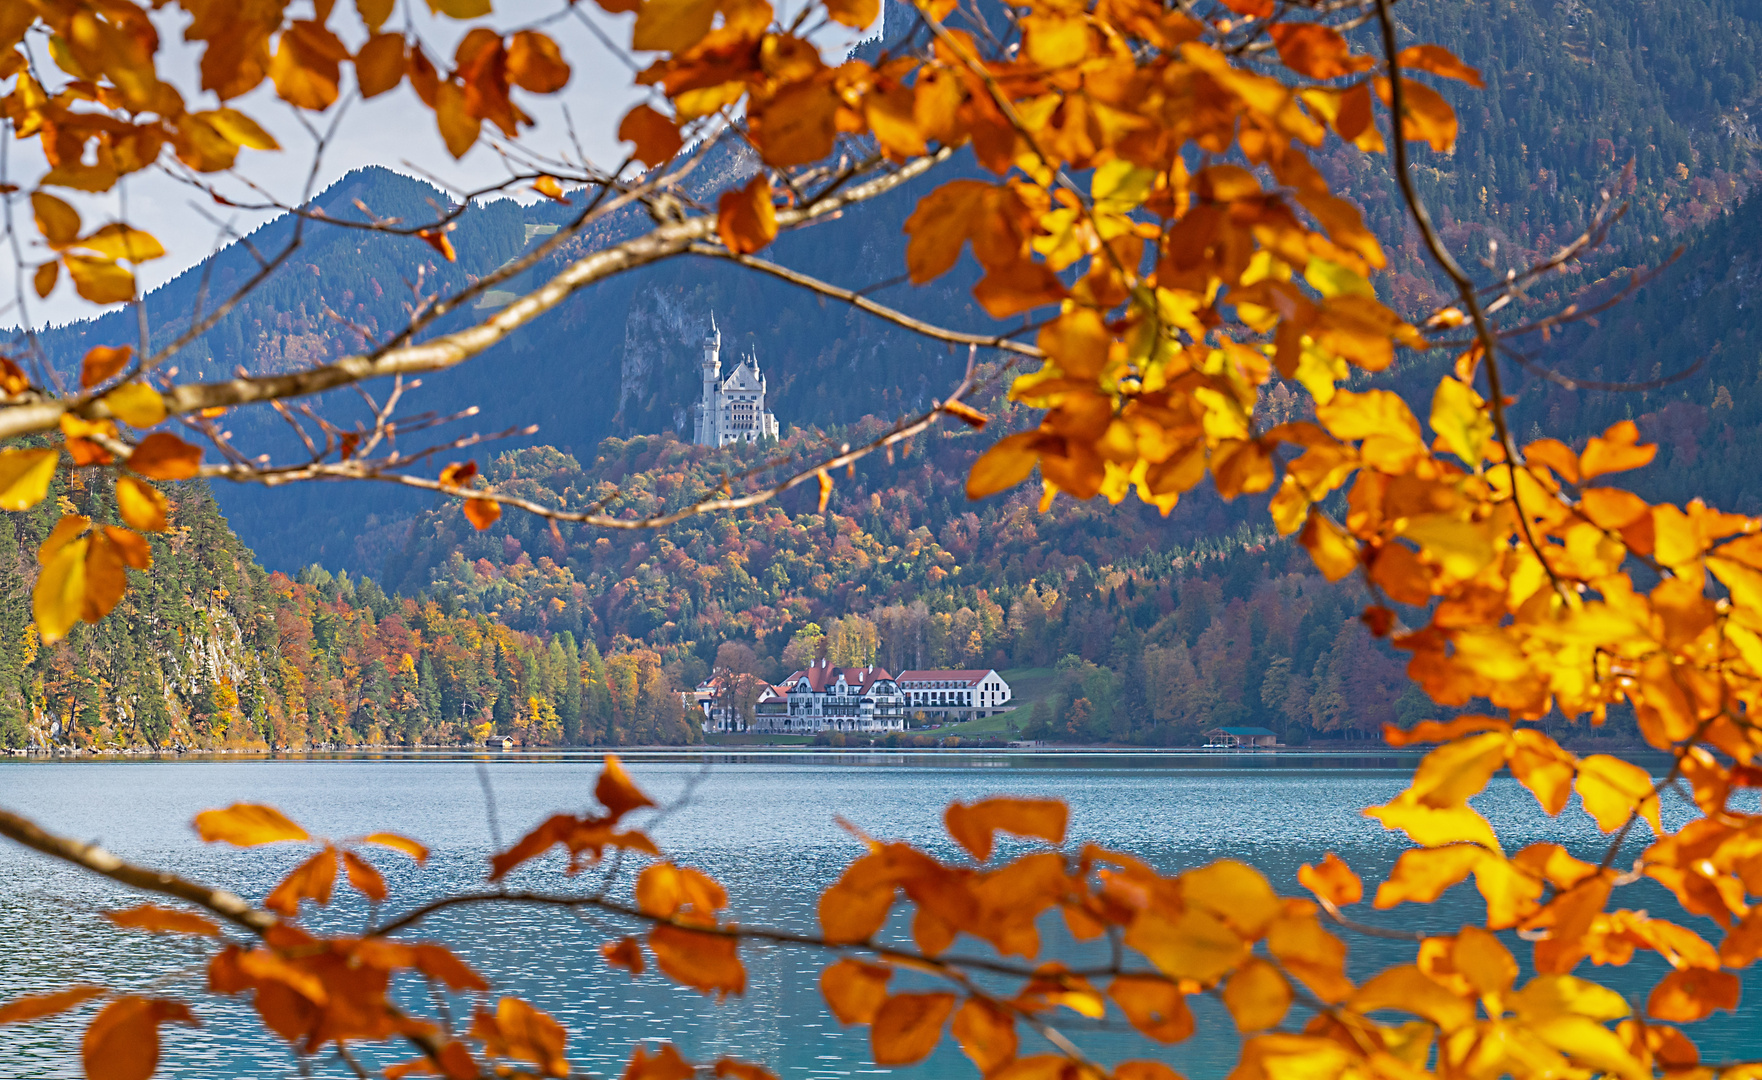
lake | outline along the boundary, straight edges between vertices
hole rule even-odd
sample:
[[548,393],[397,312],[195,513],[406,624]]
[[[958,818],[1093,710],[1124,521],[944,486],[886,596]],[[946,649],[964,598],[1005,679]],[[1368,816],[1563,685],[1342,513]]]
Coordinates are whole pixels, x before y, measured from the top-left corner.
[[[650,830],[668,856],[711,873],[729,889],[734,920],[813,931],[815,898],[861,850],[833,818],[840,814],[872,835],[908,840],[946,858],[956,851],[941,828],[941,807],[994,794],[1061,797],[1071,804],[1071,836],[1138,855],[1165,872],[1232,856],[1260,866],[1282,892],[1296,892],[1296,867],[1336,850],[1374,887],[1405,843],[1357,813],[1401,790],[1415,758],[1402,756],[938,753],[703,753],[626,755],[632,776],[662,804],[689,796]],[[54,831],[100,842],[121,856],[260,898],[304,853],[294,845],[246,850],[200,844],[188,825],[196,811],[244,800],[274,804],[315,834],[347,838],[385,829],[419,838],[435,852],[425,868],[391,852],[375,858],[392,888],[391,912],[480,882],[498,829],[505,845],[553,811],[589,809],[599,758],[560,754],[197,761],[0,761],[0,803]],[[635,1040],[673,1038],[693,1061],[726,1055],[766,1064],[786,1080],[883,1074],[869,1059],[866,1029],[844,1029],[826,1012],[816,988],[825,953],[744,946],[749,992],[719,1005],[651,974],[634,981],[599,960],[598,943],[625,931],[602,918],[523,908],[455,909],[426,923],[428,935],[451,943],[500,989],[525,996],[569,1026],[574,1066],[601,1075],[620,1075]],[[83,981],[192,999],[204,1028],[167,1028],[160,1076],[206,1080],[295,1076],[294,1059],[241,1003],[199,996],[202,951],[176,939],[127,934],[100,920],[97,911],[140,902],[138,894],[8,844],[0,847],[0,1000]],[[1064,1013],[1058,1025],[1098,1060],[1158,1056],[1194,1080],[1220,1080],[1234,1063],[1237,1040],[1227,1013],[1208,999],[1194,998],[1199,1033],[1169,1048]],[[1565,843],[1582,857],[1600,858],[1603,838],[1576,806],[1554,821],[1513,780],[1501,775],[1477,802],[1511,850],[1543,838]],[[0,1029],[0,1077],[77,1077],[80,1018]],[[1432,907],[1358,912],[1364,921],[1448,933],[1477,913],[1479,896],[1466,884]],[[1691,1030],[1709,1058],[1762,1055],[1762,1030],[1738,1014],[1723,1013]],[[1579,970],[1634,997],[1663,973],[1656,955],[1643,952],[1628,968]],[[1648,883],[1619,894],[1621,902],[1685,921],[1717,943],[1712,922],[1680,914],[1668,893]],[[1400,943],[1348,936],[1355,977],[1411,955]],[[950,1039],[916,1075],[977,1076]],[[359,927],[366,911],[350,897],[310,921],[321,927]],[[516,884],[556,888],[561,860],[556,855],[511,879]],[[1762,984],[1754,969],[1746,980],[1745,1014]],[[335,1059],[324,1059],[316,1075],[349,1076]],[[1060,958],[1080,962],[1091,954],[1065,941]],[[1684,806],[1666,804],[1667,819],[1686,819]],[[1626,859],[1647,840],[1642,825]]]

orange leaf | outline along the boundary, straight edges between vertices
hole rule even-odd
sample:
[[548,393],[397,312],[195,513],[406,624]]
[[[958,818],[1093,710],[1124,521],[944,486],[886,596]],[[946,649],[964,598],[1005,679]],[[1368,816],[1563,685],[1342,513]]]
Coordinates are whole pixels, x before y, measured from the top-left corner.
[[1386,881],[1380,885],[1372,905],[1379,909],[1391,908],[1405,901],[1428,903],[1434,901],[1448,888],[1463,881],[1488,856],[1487,852],[1476,846],[1464,844],[1436,848],[1407,850],[1399,856]]
[[1293,998],[1291,986],[1272,964],[1258,958],[1252,958],[1230,976],[1223,992],[1223,1000],[1231,1013],[1239,1031],[1245,1034],[1274,1027],[1284,1019]]
[[157,1068],[160,1046],[159,1026],[169,1022],[200,1026],[189,1010],[182,1002],[126,995],[107,1005],[88,1026],[82,1042],[82,1059],[86,1076],[91,1080],[147,1080]]
[[653,167],[663,164],[672,159],[683,145],[677,126],[672,119],[645,104],[639,104],[624,116],[617,131],[618,139],[635,144],[634,156],[645,165]]
[[994,319],[1004,319],[1036,308],[1061,302],[1068,292],[1056,274],[1045,263],[1024,259],[1011,264],[990,269],[972,291],[975,298]]
[[96,346],[87,352],[82,363],[81,376],[81,387],[88,388],[103,382],[119,372],[127,365],[133,354],[132,346],[125,345],[116,348]]
[[763,1067],[723,1057],[715,1063],[713,1074],[720,1080],[778,1080],[775,1075]]
[[553,93],[562,89],[568,82],[571,70],[555,41],[542,33],[526,30],[514,34],[508,45],[506,67],[509,79],[517,86],[534,93]]
[[1269,30],[1281,60],[1289,69],[1313,79],[1325,80],[1343,77],[1364,66],[1353,62],[1347,41],[1338,31],[1319,23],[1275,23]]
[[827,14],[833,21],[858,30],[864,30],[871,26],[879,15],[880,5],[879,0],[827,0],[826,6]]
[[825,514],[834,486],[831,476],[825,469],[819,469],[816,474],[819,491],[817,513]]
[[449,464],[442,469],[438,479],[440,484],[449,487],[466,487],[478,472],[475,460]]
[[1612,832],[1621,827],[1636,812],[1650,823],[1655,834],[1662,836],[1664,832],[1660,821],[1659,801],[1649,774],[1640,767],[1608,755],[1593,755],[1580,760],[1575,784],[1585,808],[1604,832]]
[[1121,1062],[1114,1067],[1113,1080],[1184,1080],[1183,1076],[1163,1063],[1151,1060],[1138,1059]]
[[237,803],[223,810],[210,810],[199,813],[194,820],[194,827],[205,842],[224,842],[244,847],[276,842],[310,840],[309,833],[273,808],[262,804]]
[[53,290],[59,276],[60,265],[58,261],[51,260],[38,266],[33,276],[33,287],[39,298],[46,298]]
[[133,908],[104,913],[105,919],[120,927],[144,930],[155,933],[176,933],[218,937],[220,933],[219,927],[211,919],[192,913],[148,904],[144,904]]
[[539,177],[533,184],[534,190],[555,202],[567,205],[568,201],[562,190],[559,182],[553,177],[547,175]]
[[427,848],[415,840],[396,834],[378,832],[362,838],[361,842],[373,844],[398,850],[410,856],[419,864],[424,863],[429,853]]
[[1608,428],[1601,437],[1592,437],[1581,454],[1579,472],[1582,480],[1587,481],[1601,475],[1643,467],[1651,462],[1656,455],[1657,447],[1653,444],[1638,444],[1638,427],[1631,421],[1622,421]]
[[1443,743],[1450,742],[1464,735],[1488,730],[1510,730],[1509,722],[1478,715],[1468,715],[1448,722],[1422,721],[1406,731],[1386,724],[1381,735],[1391,747],[1402,747],[1418,743]]
[[491,1057],[509,1058],[536,1064],[546,1076],[563,1077],[570,1075],[569,1064],[564,1055],[568,1032],[550,1016],[517,998],[504,997],[499,1000],[495,1013],[480,1010],[476,1013],[470,1034],[484,1043],[484,1052]]
[[822,993],[833,1015],[843,1024],[870,1024],[887,997],[887,985],[892,973],[890,968],[845,957],[826,967],[821,974],[820,983]]
[[424,229],[418,231],[417,236],[443,256],[449,262],[455,262],[457,258],[456,252],[447,235],[447,229]]
[[1038,445],[1043,436],[1039,432],[1028,431],[1008,435],[983,453],[972,465],[966,484],[966,492],[969,499],[978,500],[1016,486],[1030,475],[1039,460]]
[[876,1064],[885,1066],[908,1065],[926,1058],[941,1039],[942,1027],[957,1000],[955,995],[947,993],[900,994],[887,999],[875,1014],[871,1031],[872,1056]]
[[603,762],[601,773],[595,788],[595,798],[607,811],[612,821],[616,821],[635,809],[654,806],[653,801],[636,786],[616,755],[608,755]]
[[1431,44],[1422,44],[1408,47],[1397,54],[1397,62],[1400,67],[1426,71],[1438,75],[1461,80],[1478,89],[1484,89],[1484,82],[1478,70],[1464,63],[1448,50],[1440,46]]
[[646,914],[662,918],[672,918],[683,910],[701,916],[708,916],[726,906],[727,894],[718,883],[700,871],[686,867],[679,867],[669,862],[660,862],[646,867],[639,876],[635,888],[635,898],[640,909]]
[[465,516],[478,531],[485,530],[495,523],[501,515],[500,504],[492,500],[477,498],[465,500],[462,508]]
[[1112,979],[1107,992],[1135,1028],[1154,1039],[1167,1043],[1180,1042],[1194,1033],[1194,1019],[1179,988],[1170,980],[1148,976],[1123,975]]
[[767,246],[778,235],[771,187],[767,176],[761,172],[753,177],[744,188],[724,193],[718,203],[718,235],[729,250],[738,254],[749,254]]
[[354,60],[358,87],[363,98],[371,98],[395,88],[402,82],[406,68],[404,40],[401,35],[375,32],[359,50]]
[[1718,1010],[1736,1011],[1740,999],[1741,983],[1737,976],[1728,972],[1691,967],[1672,971],[1654,989],[1648,999],[1647,1011],[1653,1018],[1675,1022],[1694,1022],[1705,1018]]
[[968,999],[956,1014],[951,1030],[965,1052],[984,1076],[1016,1057],[1019,1044],[1014,1018],[1010,1013],[977,999]]
[[490,989],[489,983],[478,973],[463,962],[450,949],[435,943],[420,943],[413,947],[413,961],[416,968],[427,977],[438,980],[454,991],[472,990],[485,991]]
[[645,969],[645,964],[640,945],[634,937],[626,936],[614,942],[607,942],[601,945],[600,950],[602,956],[608,964],[627,970],[634,977],[642,974]]
[[717,993],[723,996],[744,993],[747,975],[737,953],[737,940],[730,936],[706,933],[668,925],[658,925],[650,932],[649,943],[659,969],[674,980],[697,989],[706,994]]
[[641,1044],[636,1045],[622,1080],[688,1080],[695,1075],[695,1067],[681,1056],[673,1044],[665,1043],[651,1056]]
[[1343,860],[1330,850],[1319,866],[1305,864],[1300,867],[1298,873],[1299,882],[1317,896],[1337,906],[1344,906],[1359,902],[1364,894],[1361,880]]
[[989,421],[989,416],[957,400],[949,400],[940,406],[940,411],[954,416],[976,429],[983,429]]
[[77,985],[67,989],[47,994],[22,996],[0,1005],[0,1024],[21,1023],[65,1012],[108,992],[101,987],[86,985]]
[[181,480],[193,478],[199,473],[202,450],[169,433],[159,432],[143,438],[123,464],[128,468],[147,479],[166,480]]
[[1001,830],[1018,836],[1038,838],[1055,845],[1063,843],[1068,823],[1069,811],[1064,801],[1052,799],[1020,799],[999,797],[984,800],[970,805],[951,803],[945,812],[945,824],[950,835],[980,862],[986,862],[991,856],[995,832]]
[[335,882],[337,857],[336,849],[327,846],[305,861],[288,874],[265,899],[264,906],[286,917],[298,916],[300,900],[309,898],[321,905],[328,904]]
[[1417,139],[1427,142],[1436,152],[1447,152],[1452,149],[1458,133],[1458,121],[1452,108],[1439,93],[1428,86],[1403,78],[1402,87],[1406,112],[1402,125],[1402,138]]
[[383,877],[377,869],[351,851],[344,850],[342,854],[347,880],[351,887],[375,903],[383,901],[387,895],[387,889]]
[[46,192],[32,192],[31,201],[35,223],[46,244],[53,250],[68,246],[77,239],[81,229],[81,220],[77,211],[68,203]]

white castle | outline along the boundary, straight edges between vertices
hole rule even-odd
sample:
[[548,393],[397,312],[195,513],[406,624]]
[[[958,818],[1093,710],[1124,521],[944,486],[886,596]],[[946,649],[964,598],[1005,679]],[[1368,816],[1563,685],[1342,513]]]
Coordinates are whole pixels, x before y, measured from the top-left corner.
[[762,374],[755,354],[745,357],[727,378],[722,378],[720,354],[721,337],[712,314],[709,332],[703,341],[702,380],[702,399],[695,409],[694,443],[718,448],[738,441],[755,442],[762,438],[777,439],[779,432],[776,417],[766,409],[767,382]]

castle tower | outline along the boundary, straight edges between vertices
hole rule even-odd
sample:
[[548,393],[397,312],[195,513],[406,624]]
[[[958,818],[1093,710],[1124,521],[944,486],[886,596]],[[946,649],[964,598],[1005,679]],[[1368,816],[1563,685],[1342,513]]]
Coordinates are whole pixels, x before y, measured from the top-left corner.
[[701,363],[702,385],[702,398],[697,411],[697,421],[694,441],[700,445],[716,446],[720,444],[721,384],[721,365],[719,356],[721,337],[712,312],[709,330],[703,340],[703,357]]

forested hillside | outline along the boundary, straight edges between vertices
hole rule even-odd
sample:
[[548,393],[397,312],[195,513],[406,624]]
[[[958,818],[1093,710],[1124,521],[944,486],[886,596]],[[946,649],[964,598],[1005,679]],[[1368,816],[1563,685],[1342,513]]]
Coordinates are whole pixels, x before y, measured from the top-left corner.
[[589,640],[579,646],[568,632],[542,637],[512,629],[453,604],[390,598],[372,582],[315,569],[295,580],[257,568],[202,485],[169,486],[171,530],[149,537],[154,562],[148,571],[131,571],[131,588],[119,608],[95,625],[78,624],[65,640],[43,648],[31,620],[29,592],[35,576],[34,553],[60,513],[72,512],[115,523],[113,491],[92,481],[103,474],[73,473],[34,511],[0,519],[0,747],[75,747],[95,749],[303,748],[317,745],[459,743],[505,734],[532,744],[631,742],[682,743],[700,739],[656,653],[636,648],[605,659]]
[[[1612,270],[1653,263],[1737,202],[1756,182],[1762,11],[1739,0],[1405,0],[1398,8],[1404,35],[1445,45],[1485,71],[1489,90],[1443,86],[1460,107],[1463,134],[1453,156],[1416,148],[1422,187],[1453,246],[1477,259],[1497,240],[1496,267],[1512,266],[1568,238],[1632,159],[1629,214],[1588,269],[1545,282],[1537,302],[1558,303]],[[861,315],[734,267],[699,260],[668,263],[597,285],[477,362],[427,380],[413,408],[484,405],[483,430],[536,421],[535,439],[588,459],[602,437],[685,431],[698,390],[697,345],[713,309],[731,354],[755,348],[771,382],[773,407],[784,427],[847,425],[868,414],[890,417],[927,403],[956,378],[963,358]],[[447,290],[500,265],[575,211],[547,200],[523,207],[507,199],[466,211],[452,237],[460,261],[448,264],[420,240],[317,227],[268,284],[227,316],[179,363],[185,371],[221,378],[241,363],[278,371],[336,358],[400,325],[414,299],[407,283]],[[216,493],[266,567],[291,570],[311,562],[377,575],[422,501],[404,492],[321,489],[265,491],[225,488]],[[968,330],[994,326],[966,292],[973,279],[958,272],[922,289],[896,282],[904,267],[901,223],[921,191],[910,187],[847,212],[842,221],[778,242],[777,257],[808,272],[850,287],[894,282],[872,294],[886,302]],[[1436,293],[1387,176],[1387,159],[1329,145],[1316,158],[1340,193],[1357,202],[1396,256],[1377,287],[1401,304],[1415,309]],[[422,221],[449,197],[426,184],[381,168],[353,173],[317,200],[327,214],[360,219],[356,201],[383,217]],[[70,370],[89,346],[135,341],[134,318],[120,312],[43,335],[49,350]],[[149,323],[158,342],[187,323],[202,288],[202,271],[193,270],[151,295]],[[562,248],[551,262],[572,259],[648,226],[643,210],[614,214]],[[266,415],[236,420],[240,443],[285,454],[296,445],[280,422]],[[244,245],[233,244],[214,259],[207,296],[220,296],[256,268]],[[266,254],[280,249],[292,226],[284,220],[252,233],[249,247]],[[751,167],[731,148],[706,162],[705,173],[719,178]],[[327,405],[338,419],[354,415],[351,400]]]

